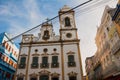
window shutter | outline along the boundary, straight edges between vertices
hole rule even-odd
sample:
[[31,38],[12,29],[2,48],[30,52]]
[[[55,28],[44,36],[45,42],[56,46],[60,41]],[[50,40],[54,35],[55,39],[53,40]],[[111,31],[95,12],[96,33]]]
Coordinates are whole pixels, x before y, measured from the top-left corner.
[[33,63],[38,63],[38,57],[33,57]]
[[21,64],[25,64],[26,60],[26,57],[21,57],[21,61],[20,62]]
[[43,57],[42,59],[42,63],[48,63],[48,57]]
[[68,58],[68,62],[74,62],[74,56],[73,55],[69,55]]
[[52,61],[53,63],[57,63],[58,61],[58,56],[52,56]]

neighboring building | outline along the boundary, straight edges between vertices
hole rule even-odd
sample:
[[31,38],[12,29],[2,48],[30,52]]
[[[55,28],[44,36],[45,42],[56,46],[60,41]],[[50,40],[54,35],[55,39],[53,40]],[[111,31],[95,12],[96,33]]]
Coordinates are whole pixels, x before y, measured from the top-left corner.
[[83,80],[87,80],[85,75],[84,77],[83,75]]
[[9,36],[5,33],[1,33],[0,36],[0,80],[13,80],[17,66],[17,63],[19,51],[17,47],[16,46],[13,41],[11,41]]
[[120,36],[120,0],[119,0],[117,6],[116,5],[116,10],[114,14],[112,19],[114,23],[116,26],[114,27],[116,27],[118,34],[119,32],[119,38]]
[[[24,35],[23,34],[22,41],[20,44],[20,54],[18,63],[18,67],[16,76],[16,80],[83,80],[82,77],[83,77],[80,52],[79,44],[80,40],[78,39],[77,30],[75,23],[74,15],[75,15],[73,10],[71,10],[70,9],[68,6],[64,6],[59,12],[60,31],[60,35],[55,35],[55,33],[53,31],[53,26],[52,24],[47,22],[42,25],[40,29],[40,32],[38,37],[36,37],[32,34],[28,34]],[[65,13],[67,11],[69,12]]]
[[93,80],[93,74],[94,76],[93,68],[94,56],[90,57],[87,57],[85,61],[86,67],[85,65],[86,72],[86,76],[88,79],[89,80]]
[[115,24],[113,23],[112,18],[112,17],[115,12],[116,8],[115,9],[109,8],[107,5],[104,11],[100,26],[97,31],[96,38],[96,43],[98,46],[97,45],[99,55],[100,56],[96,58],[98,59],[99,57],[99,63],[100,63],[102,67],[101,71],[102,73],[101,75],[104,80],[114,79],[118,76],[115,76],[114,74],[119,72],[119,66],[117,65],[119,62],[120,61],[114,60],[113,61],[113,56],[114,58],[113,53],[118,50],[115,49],[120,48],[119,42],[120,44],[120,39],[118,35],[119,35],[117,31],[116,30]]
[[[112,20],[113,17],[117,9],[115,8],[113,9],[108,6],[106,6],[101,20],[101,23],[97,30],[95,41],[96,41],[97,49],[97,50],[94,56],[93,67],[93,71],[88,72],[95,74],[93,75],[94,79],[92,79],[92,80],[96,79],[94,80],[103,80],[101,79],[108,80],[116,80],[120,78],[119,75],[120,77],[120,67],[119,69],[120,65],[120,41],[119,32],[117,30],[116,26]],[[119,21],[119,17],[117,17],[118,21]],[[119,22],[117,23],[119,24]]]

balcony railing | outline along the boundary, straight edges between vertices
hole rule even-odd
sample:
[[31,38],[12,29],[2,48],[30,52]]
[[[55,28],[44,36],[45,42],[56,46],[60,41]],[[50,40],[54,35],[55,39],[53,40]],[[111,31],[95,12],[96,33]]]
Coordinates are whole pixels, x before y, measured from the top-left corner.
[[23,63],[19,64],[19,69],[24,69],[26,66],[26,64],[21,64]]
[[37,63],[32,63],[31,66],[31,68],[38,68],[39,64]]
[[6,62],[1,59],[0,60],[0,65],[7,67],[7,68],[12,70],[15,71],[15,68],[13,66]]
[[41,63],[40,66],[42,68],[49,68],[49,63]]
[[59,67],[59,63],[51,63],[51,67],[54,68]]
[[68,67],[75,67],[76,65],[76,63],[74,62],[68,62]]

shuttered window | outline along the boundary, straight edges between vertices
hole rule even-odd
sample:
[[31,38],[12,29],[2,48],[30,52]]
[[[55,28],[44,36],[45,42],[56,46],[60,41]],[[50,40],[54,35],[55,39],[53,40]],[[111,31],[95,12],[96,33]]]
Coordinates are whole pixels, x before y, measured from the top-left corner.
[[73,55],[69,55],[68,58],[68,62],[74,62],[74,56]]
[[33,62],[31,63],[38,63],[38,57],[33,57]]
[[52,56],[52,63],[58,63],[58,56]]
[[26,57],[21,57],[20,64],[25,64],[26,60]]
[[46,63],[44,64],[48,63],[48,57],[42,57],[42,63]]

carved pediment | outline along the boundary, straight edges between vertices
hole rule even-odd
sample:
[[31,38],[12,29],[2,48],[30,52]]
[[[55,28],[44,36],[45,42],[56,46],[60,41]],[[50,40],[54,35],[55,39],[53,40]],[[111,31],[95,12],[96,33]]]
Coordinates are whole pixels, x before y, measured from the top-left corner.
[[46,53],[42,53],[41,56],[48,56],[50,54]]
[[27,56],[27,54],[23,53],[24,54],[20,54],[20,56]]
[[50,72],[46,70],[43,70],[39,72],[39,75],[49,75],[50,73]]
[[78,73],[71,71],[73,72],[68,73],[69,76],[76,76],[77,74]]
[[59,53],[53,53],[50,55],[59,55]]
[[39,56],[41,54],[35,53],[33,53],[32,56]]
[[75,52],[70,51],[66,54],[75,54]]
[[33,73],[28,76],[33,77],[37,77],[38,75],[38,74],[34,72],[35,73]]
[[53,77],[59,77],[60,74],[55,72],[50,75]]

